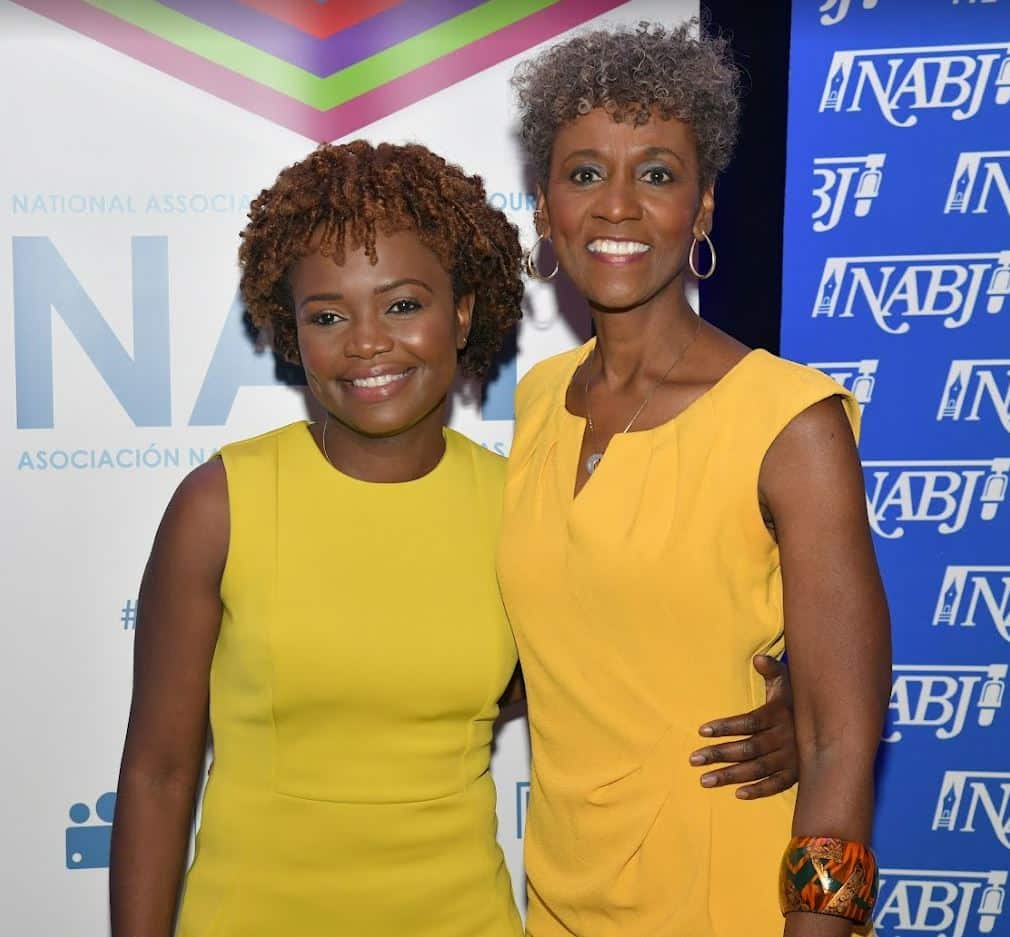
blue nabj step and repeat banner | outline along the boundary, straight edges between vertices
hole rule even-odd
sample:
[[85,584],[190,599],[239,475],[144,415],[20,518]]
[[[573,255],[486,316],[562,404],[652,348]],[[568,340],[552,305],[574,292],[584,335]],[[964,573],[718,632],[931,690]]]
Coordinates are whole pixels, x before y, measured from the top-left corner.
[[889,715],[880,758],[875,844],[883,872],[874,929],[887,937],[1010,935],[1010,905],[1005,901],[1010,863],[1010,700],[1004,700],[1010,656],[1010,138],[1010,0],[793,0],[782,342],[782,354],[822,369],[854,392],[864,408],[862,452],[870,518],[891,607],[894,637],[894,669]]

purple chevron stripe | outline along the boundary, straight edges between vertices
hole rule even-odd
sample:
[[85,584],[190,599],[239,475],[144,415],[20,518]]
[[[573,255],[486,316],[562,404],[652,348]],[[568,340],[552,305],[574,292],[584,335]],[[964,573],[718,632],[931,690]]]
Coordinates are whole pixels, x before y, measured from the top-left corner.
[[563,0],[499,31],[330,110],[318,110],[217,65],[87,3],[68,0],[14,0],[19,5],[36,12],[131,57],[313,140],[336,140],[413,103],[446,88],[621,5],[628,0]]
[[324,39],[317,38],[234,0],[158,0],[161,4],[320,77],[326,77],[480,5],[485,0],[409,0]]

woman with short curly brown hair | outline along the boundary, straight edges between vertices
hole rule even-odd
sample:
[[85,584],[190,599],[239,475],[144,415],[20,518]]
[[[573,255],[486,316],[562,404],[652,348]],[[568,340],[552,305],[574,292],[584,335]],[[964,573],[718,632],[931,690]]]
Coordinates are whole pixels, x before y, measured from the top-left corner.
[[520,937],[522,929],[495,829],[495,791],[488,771],[492,725],[516,664],[516,650],[500,601],[493,563],[505,462],[444,425],[445,405],[458,367],[480,376],[521,312],[520,249],[515,227],[487,203],[483,182],[422,147],[359,142],[322,147],[286,170],[253,203],[241,248],[241,291],[254,322],[271,330],[278,353],[303,365],[310,389],[327,415],[322,424],[301,422],[226,447],[181,483],[161,523],[140,593],[133,703],[119,783],[111,868],[113,937],[170,937],[209,715],[215,750],[193,865],[187,874],[177,937]]
[[[526,838],[529,937],[769,937],[839,937],[869,920],[875,893],[875,864],[869,845],[873,808],[873,764],[890,690],[888,615],[871,542],[855,438],[860,410],[850,394],[823,374],[746,347],[698,318],[685,297],[689,271],[704,279],[716,270],[711,237],[717,173],[726,165],[736,135],[738,78],[725,43],[692,23],[670,30],[654,26],[583,33],[522,64],[516,74],[523,140],[538,180],[537,233],[593,312],[595,339],[532,368],[517,389],[515,437],[508,468],[498,576],[523,663],[534,759]],[[779,654],[789,647],[800,761],[798,796],[768,763],[744,765],[758,784],[738,790],[738,797],[784,791],[752,805],[700,789],[687,763],[693,736],[708,711],[750,709],[759,691],[750,668],[754,654]],[[533,276],[551,278],[542,256],[530,255],[525,265]]]
[[505,337],[519,319],[522,285],[519,276],[516,227],[488,204],[483,182],[420,145],[372,144],[359,140],[339,146],[323,145],[305,159],[281,171],[274,185],[253,201],[239,254],[242,271],[240,290],[253,323],[272,331],[275,350],[285,360],[299,364],[295,318],[288,279],[289,268],[318,242],[320,254],[342,264],[347,243],[362,247],[374,263],[377,232],[414,231],[422,243],[434,252],[451,276],[454,295],[475,294],[473,316],[467,344],[459,356],[462,373],[482,378]]

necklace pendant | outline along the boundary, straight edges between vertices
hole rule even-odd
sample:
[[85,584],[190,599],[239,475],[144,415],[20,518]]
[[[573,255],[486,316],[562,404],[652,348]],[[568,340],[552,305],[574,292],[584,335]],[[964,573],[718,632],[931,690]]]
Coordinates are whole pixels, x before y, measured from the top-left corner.
[[603,457],[603,452],[596,452],[590,454],[586,460],[585,465],[588,474],[593,474]]

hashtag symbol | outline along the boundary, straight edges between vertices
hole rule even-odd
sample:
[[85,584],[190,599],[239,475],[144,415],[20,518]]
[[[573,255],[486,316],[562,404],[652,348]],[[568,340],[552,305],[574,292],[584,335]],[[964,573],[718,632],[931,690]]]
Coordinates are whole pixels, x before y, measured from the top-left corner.
[[123,630],[130,630],[135,628],[137,615],[137,606],[135,600],[128,599],[121,610],[121,621],[123,626]]

